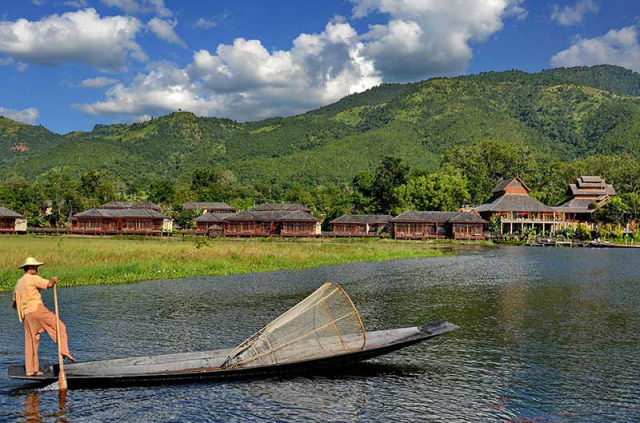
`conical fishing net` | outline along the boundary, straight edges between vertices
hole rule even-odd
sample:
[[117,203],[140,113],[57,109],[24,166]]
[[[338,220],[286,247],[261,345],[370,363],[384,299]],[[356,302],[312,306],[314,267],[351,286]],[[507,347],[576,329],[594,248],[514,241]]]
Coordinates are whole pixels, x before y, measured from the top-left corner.
[[323,357],[339,353],[363,349],[366,341],[366,333],[358,312],[350,298],[340,286],[328,281],[312,294],[269,324],[257,333],[246,340],[230,353],[222,368],[231,368],[272,364],[280,364],[288,362]]

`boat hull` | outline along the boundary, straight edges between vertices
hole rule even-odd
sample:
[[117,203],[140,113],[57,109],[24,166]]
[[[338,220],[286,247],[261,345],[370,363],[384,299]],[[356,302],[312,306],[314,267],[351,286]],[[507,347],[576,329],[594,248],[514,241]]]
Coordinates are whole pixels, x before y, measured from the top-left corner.
[[[220,367],[230,349],[226,349],[192,353],[132,358],[69,364],[65,368],[69,387],[73,388],[152,384],[181,383],[210,380],[238,380],[317,373],[386,354],[439,336],[458,328],[457,326],[445,321],[440,321],[427,324],[420,327],[396,329],[383,331],[367,332],[367,343],[363,349],[310,359],[267,365],[224,369]],[[26,376],[24,366],[10,366],[8,376],[13,379],[18,379],[47,384],[57,381],[58,365],[42,366],[43,376]]]

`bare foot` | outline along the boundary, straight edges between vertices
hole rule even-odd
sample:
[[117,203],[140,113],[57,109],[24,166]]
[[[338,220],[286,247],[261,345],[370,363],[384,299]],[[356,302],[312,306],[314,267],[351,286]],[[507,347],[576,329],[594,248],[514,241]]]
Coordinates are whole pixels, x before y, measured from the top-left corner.
[[72,362],[74,362],[77,360],[70,354],[62,354],[62,356]]
[[44,373],[39,371],[35,373],[27,374],[26,376],[30,377],[37,376],[42,376],[43,374]]

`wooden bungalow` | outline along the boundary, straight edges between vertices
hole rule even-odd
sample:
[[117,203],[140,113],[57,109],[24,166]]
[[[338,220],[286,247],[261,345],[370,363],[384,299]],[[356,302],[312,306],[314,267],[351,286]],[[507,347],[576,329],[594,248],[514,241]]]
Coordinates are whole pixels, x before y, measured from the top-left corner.
[[465,212],[420,211],[409,211],[391,219],[392,229],[392,234],[395,239],[434,239],[443,238],[464,239],[481,240],[485,239],[484,232],[484,227],[488,222],[474,214]]
[[224,218],[224,232],[225,236],[279,236],[314,237],[320,235],[320,223],[318,219],[306,212],[302,211],[262,211],[248,210],[229,215]]
[[589,224],[593,222],[593,214],[599,207],[603,207],[608,202],[610,198],[616,195],[616,191],[611,184],[607,184],[603,178],[599,176],[582,176],[577,179],[576,184],[570,184],[567,191],[568,199],[557,205],[554,209],[558,212],[564,213],[566,222],[572,224],[584,223]]
[[139,235],[161,235],[172,231],[171,219],[156,210],[146,208],[129,208],[121,209],[95,208],[74,215],[72,221],[72,225],[69,232],[77,234],[106,235],[126,234]]
[[377,236],[386,230],[392,216],[388,215],[358,215],[346,214],[331,221],[333,236],[353,236],[358,237]]
[[564,214],[542,203],[529,195],[530,190],[524,182],[518,177],[500,181],[492,191],[492,197],[475,209],[483,219],[489,220],[493,217],[499,217],[501,233],[506,232],[510,234],[517,233],[526,227],[534,227],[541,231],[549,231],[553,232],[564,225]]
[[222,202],[186,202],[183,207],[184,210],[202,210],[203,214],[212,213],[235,213],[236,209],[230,205],[226,203]]
[[230,215],[229,213],[220,213],[210,212],[200,216],[195,219],[196,228],[194,233],[197,235],[217,236],[223,234],[224,222],[224,218]]
[[300,204],[282,203],[263,203],[253,207],[251,210],[254,211],[290,211],[288,212],[300,211],[308,213],[311,213],[312,210],[308,207],[304,205]]
[[14,211],[4,207],[0,207],[0,233],[8,234],[21,233],[25,233],[27,230],[27,222],[26,218],[22,215]]

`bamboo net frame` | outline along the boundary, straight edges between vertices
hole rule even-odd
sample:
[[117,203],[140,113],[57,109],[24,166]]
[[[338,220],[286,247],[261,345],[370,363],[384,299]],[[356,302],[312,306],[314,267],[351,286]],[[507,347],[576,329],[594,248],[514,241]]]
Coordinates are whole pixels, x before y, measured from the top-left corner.
[[366,343],[366,333],[364,325],[354,304],[342,287],[333,282],[327,282],[306,298],[243,342],[229,354],[221,368],[231,368],[277,364],[322,357],[344,352],[362,350]]

